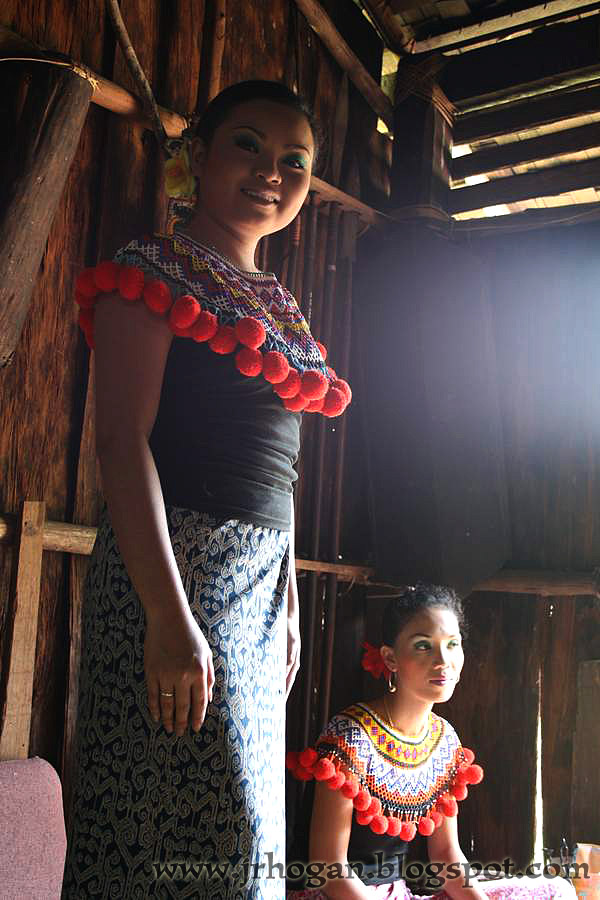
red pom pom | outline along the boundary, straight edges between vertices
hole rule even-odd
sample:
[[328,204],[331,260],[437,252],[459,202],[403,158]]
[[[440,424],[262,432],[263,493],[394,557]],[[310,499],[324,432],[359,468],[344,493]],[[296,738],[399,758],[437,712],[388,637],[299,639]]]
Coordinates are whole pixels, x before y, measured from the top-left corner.
[[325,346],[320,342],[316,341],[317,346],[319,350],[324,361],[326,360],[327,356],[327,350]]
[[434,820],[428,817],[424,817],[419,820],[418,826],[418,830],[420,834],[426,836],[430,836],[435,831],[435,825]]
[[477,784],[481,782],[483,778],[484,773],[482,767],[476,764],[469,765],[464,774],[468,784]]
[[388,820],[385,816],[381,815],[375,815],[370,823],[370,827],[372,831],[376,834],[380,835],[385,834],[388,830]]
[[260,374],[262,370],[263,357],[260,351],[244,346],[237,352],[235,359],[236,365],[239,371],[243,374],[250,377],[256,376]]
[[332,778],[328,779],[326,783],[328,788],[332,790],[337,790],[341,789],[347,779],[344,773],[339,770]]
[[75,282],[75,292],[90,298],[95,297],[99,291],[94,278],[94,268],[85,268],[78,275]]
[[273,389],[276,394],[283,399],[288,399],[297,396],[300,392],[301,381],[300,376],[295,369],[290,369],[289,374],[283,382],[275,385]]
[[233,352],[237,344],[237,338],[233,327],[226,325],[220,325],[215,335],[209,342],[210,348],[215,352],[223,355]]
[[314,778],[320,781],[325,781],[332,777],[336,774],[334,764],[328,758],[322,758],[314,765]]
[[365,789],[359,789],[359,790],[355,797],[354,796],[353,804],[356,810],[363,812],[367,810],[371,802],[371,798],[369,792]]
[[408,842],[414,839],[417,832],[417,828],[413,822],[404,822],[401,827],[399,835],[402,840]]
[[219,326],[217,316],[207,311],[202,310],[193,326],[192,335],[193,339],[198,342],[210,341],[217,333]]
[[367,811],[375,816],[381,814],[382,808],[380,800],[376,797],[373,797]]
[[287,769],[292,770],[298,766],[299,762],[299,753],[296,751],[290,751],[286,753],[285,760],[285,765]]
[[364,811],[357,811],[355,815],[356,815],[356,820],[358,824],[363,825],[369,825],[373,819],[372,815]]
[[455,784],[451,789],[451,794],[455,797],[457,801],[461,801],[465,799],[468,795],[468,790],[465,784]]
[[299,755],[299,763],[306,768],[309,769],[315,764],[318,758],[317,752],[311,747],[307,747],[306,749],[302,751]]
[[265,327],[256,318],[248,316],[239,320],[235,326],[235,330],[238,341],[250,349],[256,350],[264,343],[266,336]]
[[359,790],[359,786],[356,780],[351,778],[347,778],[346,781],[342,787],[341,790],[342,795],[348,799],[354,799],[357,795]]
[[142,294],[144,283],[144,274],[142,270],[134,266],[124,265],[120,267],[118,285],[119,292],[124,299],[132,301],[139,299]]
[[299,765],[293,772],[293,774],[298,780],[305,781],[309,781],[313,779],[313,775],[311,771]]
[[272,384],[279,384],[287,379],[290,369],[289,363],[283,354],[277,351],[269,351],[264,355],[263,364],[263,377]]
[[399,818],[393,817],[388,817],[388,823],[387,834],[392,837],[396,837],[400,834],[402,823]]
[[143,293],[143,298],[146,305],[149,309],[156,313],[164,315],[170,310],[173,303],[171,292],[168,286],[162,281],[158,279],[151,279],[145,282]]
[[352,399],[352,392],[350,386],[346,380],[336,377],[333,381],[331,387],[341,391],[344,395],[346,402],[346,406],[350,403]]
[[323,398],[327,392],[329,387],[329,382],[326,376],[320,371],[311,369],[304,372],[301,379],[301,393],[309,400],[315,400]]
[[433,821],[436,828],[440,827],[444,819],[443,814],[436,810],[432,810],[429,814],[429,816]]
[[475,756],[474,752],[468,748],[464,747],[463,746],[462,750],[464,761],[468,765],[474,762]]
[[309,401],[301,394],[299,394],[291,398],[284,399],[284,407],[288,410],[294,412],[298,412],[303,411],[308,404]]
[[446,794],[437,801],[437,807],[445,816],[450,817],[457,816],[458,808],[456,800],[454,796]]
[[180,329],[186,329],[191,327],[196,321],[201,311],[200,303],[191,295],[187,294],[177,298],[170,312],[169,319],[170,326]]
[[324,401],[322,397],[321,399],[315,400],[310,401],[304,410],[308,413],[318,413],[322,411]]
[[96,300],[96,296],[89,296],[76,291],[75,294],[75,302],[83,309],[91,309],[95,306]]
[[322,413],[328,417],[335,417],[340,415],[345,409],[347,405],[344,394],[338,389],[332,386],[328,391],[324,399]]
[[107,293],[117,290],[119,282],[120,265],[113,261],[102,261],[95,267],[93,277],[98,290]]

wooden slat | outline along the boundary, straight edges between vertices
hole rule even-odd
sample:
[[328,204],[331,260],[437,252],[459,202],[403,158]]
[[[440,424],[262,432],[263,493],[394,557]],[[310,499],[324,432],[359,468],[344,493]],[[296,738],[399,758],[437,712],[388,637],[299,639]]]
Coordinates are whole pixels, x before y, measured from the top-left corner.
[[554,167],[526,174],[495,179],[485,183],[450,191],[450,210],[452,214],[538,197],[554,196],[573,191],[591,187],[600,183],[600,158],[583,162]]
[[576,14],[598,9],[599,3],[588,0],[549,0],[549,2],[530,7],[520,11],[497,17],[475,24],[467,25],[442,34],[430,37],[416,42],[413,52],[429,52],[442,49],[447,50],[478,42],[493,34],[496,39],[531,27],[558,21]]
[[0,760],[28,758],[29,752],[29,743],[34,672],[43,545],[45,506],[43,502],[25,501],[18,533],[18,557],[14,601],[15,611],[6,694],[6,709],[3,729],[0,738]]
[[571,826],[570,833],[574,841],[600,842],[600,823],[598,798],[600,798],[600,768],[598,764],[598,749],[600,745],[600,717],[597,713],[600,709],[600,660],[588,660],[579,664],[577,683],[577,708],[573,750],[571,806]]
[[297,5],[307,20],[312,29],[317,33],[322,41],[336,61],[347,74],[372,108],[391,130],[393,126],[393,110],[391,102],[365,68],[336,28],[330,18],[319,3],[314,0],[296,0]]
[[459,114],[465,114],[504,103],[514,102],[529,97],[539,96],[544,93],[576,86],[591,85],[600,80],[600,68],[597,64],[580,68],[568,70],[544,77],[483,94],[470,96],[464,99],[455,101],[455,108]]
[[595,221],[600,218],[600,201],[596,203],[588,203],[565,205],[543,208],[531,208],[519,213],[492,217],[478,218],[456,221],[453,226],[455,233],[471,234],[479,237],[483,237],[544,227],[569,225]]
[[546,93],[535,99],[530,98],[512,103],[502,104],[496,108],[479,111],[457,116],[453,137],[455,145],[463,144],[516,132],[560,121],[576,115],[584,115],[600,111],[600,86],[586,87],[569,89]]
[[452,178],[456,180],[479,174],[485,174],[503,168],[516,166],[535,161],[547,159],[567,153],[572,153],[600,146],[600,122],[565,130],[534,138],[486,148],[455,159],[451,163]]

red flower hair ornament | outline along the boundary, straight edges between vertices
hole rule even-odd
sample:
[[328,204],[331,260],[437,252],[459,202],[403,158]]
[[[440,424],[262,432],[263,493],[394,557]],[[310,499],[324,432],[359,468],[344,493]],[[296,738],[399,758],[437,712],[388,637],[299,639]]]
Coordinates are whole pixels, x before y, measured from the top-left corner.
[[376,679],[383,677],[388,670],[388,668],[381,657],[379,648],[374,646],[365,640],[362,644],[364,651],[360,665]]

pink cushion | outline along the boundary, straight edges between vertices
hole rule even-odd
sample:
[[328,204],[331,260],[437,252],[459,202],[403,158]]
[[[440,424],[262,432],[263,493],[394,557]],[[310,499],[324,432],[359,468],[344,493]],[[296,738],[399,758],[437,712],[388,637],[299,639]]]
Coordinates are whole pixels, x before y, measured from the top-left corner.
[[61,785],[58,775],[50,764],[36,756],[30,759],[0,762],[0,893],[3,900],[60,900],[66,849],[66,837],[63,810]]

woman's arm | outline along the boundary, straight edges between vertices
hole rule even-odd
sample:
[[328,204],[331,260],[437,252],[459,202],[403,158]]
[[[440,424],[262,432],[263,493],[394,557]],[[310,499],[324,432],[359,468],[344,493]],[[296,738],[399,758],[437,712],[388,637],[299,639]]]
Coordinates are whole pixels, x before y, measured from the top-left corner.
[[467,878],[468,868],[468,862],[459,844],[457,825],[457,817],[444,817],[444,821],[427,840],[430,863],[444,864],[444,869],[435,877],[444,878],[443,890],[454,900],[486,900],[486,895],[478,885],[474,874]]
[[287,653],[286,676],[286,699],[291,690],[300,664],[300,641],[298,593],[295,562],[295,522],[294,501],[292,493],[291,498],[291,521],[289,545],[289,575],[287,597]]
[[[208,644],[191,613],[170,541],[161,486],[148,441],[157,413],[166,361],[172,338],[166,323],[152,314],[142,303],[128,303],[115,294],[100,300],[96,306],[94,327],[95,347],[97,449],[105,495],[113,526],[128,574],[144,608],[146,623],[144,660],[150,712],[156,722],[162,717],[166,730],[183,734],[191,715],[192,727],[198,731],[204,718],[214,679],[212,657]],[[175,692],[175,698],[160,696],[160,689]]]
[[315,872],[315,864],[322,864],[321,874],[325,878],[329,866],[339,865],[345,877],[328,880],[322,889],[330,900],[367,900],[371,895],[363,883],[357,876],[347,877],[351,872],[348,864],[347,855],[352,824],[353,806],[352,801],[342,795],[340,791],[331,791],[324,783],[316,782],[310,830],[309,858]]

